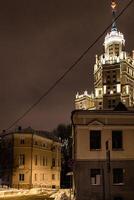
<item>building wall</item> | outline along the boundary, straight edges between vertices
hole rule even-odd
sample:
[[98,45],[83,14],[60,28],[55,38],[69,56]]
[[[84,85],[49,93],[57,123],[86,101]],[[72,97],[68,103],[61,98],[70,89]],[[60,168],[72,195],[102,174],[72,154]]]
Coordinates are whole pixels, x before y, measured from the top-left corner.
[[[20,132],[22,133],[13,133],[11,139],[12,137],[12,144],[13,148],[11,151],[13,159],[12,161],[12,165],[8,166],[8,174],[10,177],[10,182],[8,181],[4,181],[3,184],[10,185],[11,187],[20,188],[42,187],[51,188],[59,188],[60,186],[60,182],[61,160],[61,144],[57,142],[50,139],[44,138],[46,137],[39,136],[33,133],[24,133]],[[7,141],[9,136],[8,135],[4,137],[6,142]],[[53,167],[52,161],[54,159],[55,159],[55,163]],[[6,171],[3,167],[3,171],[2,173]],[[6,153],[7,152],[7,148],[5,148]]]
[[[133,128],[131,127],[115,126],[105,127],[97,126],[97,129],[96,126],[88,126],[90,127],[85,127],[85,129],[82,127],[77,129],[77,143],[76,141],[77,152],[76,157],[77,155],[77,159],[105,159],[106,154],[105,145],[105,144],[107,140],[109,141],[109,145],[111,152],[111,159],[134,159],[134,147],[133,143],[134,139],[134,126]],[[89,136],[90,130],[97,130],[95,129],[101,130],[101,142],[102,148],[99,150],[94,151],[90,151],[90,138]],[[119,151],[112,150],[112,130],[123,130],[123,149]]]
[[[111,199],[112,200],[116,197],[121,196],[125,200],[133,200],[134,192],[133,188],[134,184],[134,175],[133,171],[134,165],[134,161],[127,160],[123,161],[111,161],[111,172],[107,174],[106,161],[99,161],[101,160],[96,161],[92,161],[86,160],[88,161],[83,160],[85,161],[77,161],[75,167],[75,172],[74,170],[75,178],[76,198],[78,200],[91,200],[89,199],[98,200],[107,200]],[[124,174],[125,178],[124,183],[123,185],[117,185],[113,184],[113,177],[112,172],[113,168],[117,168],[123,168],[124,170]],[[100,185],[91,185],[90,170],[94,168],[98,168],[101,169],[101,181]]]
[[[122,197],[123,200],[132,200],[134,195],[134,176],[133,172],[134,166],[134,147],[133,143],[134,139],[134,112],[130,111],[123,112],[119,111],[98,111],[74,111],[72,116],[73,128],[74,147],[73,154],[75,162],[74,169],[74,181],[76,197],[76,200],[91,200],[89,199],[98,200],[113,200],[117,197]],[[97,130],[101,131],[101,148],[96,150],[90,149],[90,131]],[[122,137],[123,145],[121,149],[112,149],[112,131],[116,131],[118,130],[122,131]],[[115,184],[113,180],[114,169],[121,169],[123,173],[123,183]],[[91,177],[91,169],[99,169],[101,173],[99,178],[100,182],[99,184],[92,184]],[[108,140],[108,150],[106,147],[106,143]],[[110,155],[108,158],[108,152]]]

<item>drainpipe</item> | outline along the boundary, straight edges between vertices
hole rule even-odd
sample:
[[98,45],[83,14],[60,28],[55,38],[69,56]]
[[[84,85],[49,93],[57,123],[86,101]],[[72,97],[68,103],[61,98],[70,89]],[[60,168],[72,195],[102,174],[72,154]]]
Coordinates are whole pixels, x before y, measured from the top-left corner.
[[32,133],[31,146],[31,165],[30,178],[30,188],[32,188],[32,176],[33,172],[32,174],[33,166],[33,131]]
[[[72,129],[72,157],[74,165],[75,165],[75,145],[76,147],[75,142],[75,125],[73,119],[73,115],[75,114],[75,110],[73,111],[72,111],[71,115]],[[76,198],[75,195],[76,195],[76,191],[74,190],[76,190],[75,185],[74,174],[75,170],[73,165],[73,167],[72,182],[72,189],[74,197],[75,198]]]

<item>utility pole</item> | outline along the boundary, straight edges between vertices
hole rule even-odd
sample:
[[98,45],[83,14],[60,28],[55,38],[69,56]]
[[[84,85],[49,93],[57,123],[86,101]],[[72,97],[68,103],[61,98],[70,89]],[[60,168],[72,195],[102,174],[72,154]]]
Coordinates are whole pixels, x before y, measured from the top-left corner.
[[106,190],[107,192],[106,198],[109,200],[111,200],[111,180],[110,182],[111,178],[110,179],[111,172],[110,174],[111,170],[111,166],[110,153],[109,145],[109,141],[106,141],[106,168],[107,180],[108,190]]

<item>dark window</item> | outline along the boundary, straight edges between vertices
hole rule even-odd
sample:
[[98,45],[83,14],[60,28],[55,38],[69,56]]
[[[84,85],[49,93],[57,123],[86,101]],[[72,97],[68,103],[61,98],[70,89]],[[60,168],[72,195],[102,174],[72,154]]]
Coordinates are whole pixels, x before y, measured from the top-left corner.
[[35,181],[37,181],[37,174],[35,174],[34,177]]
[[90,171],[90,175],[91,185],[100,185],[101,179],[101,170],[99,169],[91,169]]
[[122,184],[123,182],[123,169],[121,168],[114,168],[113,171],[113,184]]
[[34,158],[35,162],[35,165],[39,164],[38,163],[38,158],[36,154]]
[[20,138],[20,144],[24,144],[25,142],[24,138],[22,138],[24,137]]
[[19,181],[24,181],[24,174],[19,174]]
[[55,180],[55,174],[52,174],[52,180]]
[[123,200],[123,198],[121,197],[114,197],[114,199],[112,200]]
[[20,154],[19,157],[19,165],[24,165],[25,163],[25,155],[24,154]]
[[45,166],[45,156],[43,156],[43,166]]
[[91,130],[90,133],[90,147],[91,151],[93,149],[101,149],[101,131],[99,130]]
[[122,131],[116,130],[114,131],[112,131],[112,148],[115,149],[122,149],[123,146],[122,141]]
[[52,162],[52,167],[55,167],[56,163],[55,164],[55,159],[53,157]]

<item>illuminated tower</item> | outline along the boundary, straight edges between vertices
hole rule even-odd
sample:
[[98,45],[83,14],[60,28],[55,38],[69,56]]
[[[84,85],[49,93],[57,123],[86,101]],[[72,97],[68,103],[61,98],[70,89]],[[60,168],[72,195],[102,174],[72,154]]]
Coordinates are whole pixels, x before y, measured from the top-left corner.
[[113,21],[110,33],[107,33],[107,34],[104,41],[104,54],[103,54],[98,58],[97,54],[96,57],[96,62],[94,66],[94,77],[95,97],[95,101],[96,109],[112,109],[120,102],[124,103],[127,107],[133,107],[134,105],[134,52],[132,57],[127,53],[124,50],[125,42],[123,34],[118,31],[116,26],[115,19],[116,9],[116,5],[115,1],[112,1],[111,5],[112,11],[112,19]]
[[127,107],[134,107],[134,50],[131,55],[124,51],[125,45],[125,41],[124,36],[117,28],[115,20],[116,18],[116,8],[117,6],[115,0],[111,0],[112,18],[112,24],[111,31],[105,36],[104,43],[104,53],[100,55],[101,56],[96,55],[96,61],[94,67],[94,95],[87,94],[87,92],[81,95],[76,94],[75,104],[75,108],[78,109],[90,110],[91,109],[114,109],[121,101]]

